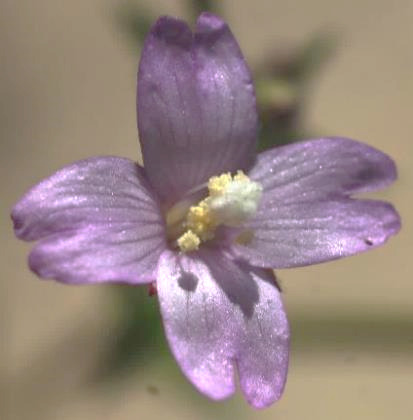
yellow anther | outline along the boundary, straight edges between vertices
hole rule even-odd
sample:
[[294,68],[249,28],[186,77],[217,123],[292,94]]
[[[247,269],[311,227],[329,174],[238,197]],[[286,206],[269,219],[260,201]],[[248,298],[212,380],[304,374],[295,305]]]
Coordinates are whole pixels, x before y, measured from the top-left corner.
[[[262,193],[262,185],[250,180],[242,171],[238,171],[233,177],[230,173],[225,173],[219,176],[211,177],[208,182],[208,196],[196,205],[190,207],[187,212],[185,220],[178,224],[182,228],[181,235],[177,240],[178,246],[182,252],[196,251],[201,243],[214,238],[216,228],[220,225],[224,225],[232,227],[239,227],[252,215],[257,211],[257,207]],[[174,214],[168,218],[175,222],[175,218],[171,218]],[[183,229],[186,232],[182,234]],[[175,233],[176,229],[171,232]]]
[[234,181],[250,181],[249,177],[246,175],[245,175],[243,171],[239,170],[238,170],[236,175],[233,178]]
[[194,233],[190,230],[189,230],[183,234],[177,241],[178,246],[182,252],[188,252],[193,251],[198,249],[201,242],[200,238]]
[[191,230],[204,241],[212,238],[216,223],[211,214],[210,210],[208,206],[207,199],[200,202],[197,206],[192,206],[188,212],[187,217],[186,226]]
[[211,177],[208,182],[208,188],[210,197],[211,196],[221,195],[225,190],[228,184],[232,181],[232,177],[230,173],[224,173],[223,175]]

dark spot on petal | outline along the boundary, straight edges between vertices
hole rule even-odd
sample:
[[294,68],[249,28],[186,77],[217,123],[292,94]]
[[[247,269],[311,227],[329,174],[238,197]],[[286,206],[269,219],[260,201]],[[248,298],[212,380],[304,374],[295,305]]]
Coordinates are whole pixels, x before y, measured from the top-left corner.
[[237,260],[237,264],[245,274],[245,275],[239,277],[235,276],[229,278],[224,274],[229,273],[226,269],[228,268],[215,261],[212,260],[208,261],[208,266],[213,276],[213,277],[232,303],[238,305],[245,316],[245,317],[250,318],[253,316],[255,307],[259,300],[258,287],[250,272],[251,268],[248,264],[240,260]]
[[187,291],[191,292],[195,291],[198,282],[198,278],[193,274],[188,272],[182,272],[180,277],[178,279],[178,283],[181,288]]
[[156,282],[154,282],[150,284],[148,288],[148,295],[151,297],[157,294],[157,289]]
[[364,243],[369,246],[372,246],[373,245],[373,241],[367,238],[365,240],[364,238]]

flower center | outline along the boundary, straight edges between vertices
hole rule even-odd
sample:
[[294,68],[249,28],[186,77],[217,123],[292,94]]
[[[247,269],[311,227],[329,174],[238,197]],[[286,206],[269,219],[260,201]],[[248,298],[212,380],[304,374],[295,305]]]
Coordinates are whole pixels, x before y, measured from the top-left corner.
[[190,252],[198,249],[201,243],[214,238],[216,228],[220,225],[224,225],[237,228],[256,212],[262,192],[262,185],[250,180],[241,170],[234,177],[229,173],[211,177],[208,182],[208,196],[192,207],[188,201],[183,201],[174,206],[168,213],[167,217],[168,235],[171,240],[176,238],[176,244],[182,252]]

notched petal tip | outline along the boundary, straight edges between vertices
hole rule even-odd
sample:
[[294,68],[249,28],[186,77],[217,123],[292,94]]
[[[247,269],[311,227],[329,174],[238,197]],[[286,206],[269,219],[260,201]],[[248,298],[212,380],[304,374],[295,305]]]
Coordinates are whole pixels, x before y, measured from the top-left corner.
[[198,18],[196,24],[196,32],[200,34],[216,33],[217,32],[228,29],[226,22],[219,17],[209,12],[202,12]]
[[249,405],[258,410],[262,410],[269,407],[280,400],[283,394],[285,386],[285,382],[280,388],[276,388],[272,385],[264,384],[254,384],[257,389],[257,393],[250,395],[244,395]]
[[387,232],[387,234],[383,242],[383,243],[387,241],[391,236],[396,235],[400,231],[401,227],[401,219],[399,214],[392,204],[385,202],[383,204],[385,208],[385,213],[383,216],[383,225],[385,225]]
[[29,215],[36,210],[35,208],[31,209],[29,200],[28,199],[32,190],[29,190],[14,206],[11,211],[10,215],[13,225],[14,234],[18,239],[26,241],[31,241],[37,238],[31,234],[28,224],[27,220]]
[[387,179],[388,183],[389,184],[390,184],[397,180],[398,176],[398,172],[396,164],[392,158],[388,155],[381,152],[382,156],[382,164],[380,168],[383,176],[382,177]]
[[[29,265],[30,270],[40,278],[47,279],[52,277],[44,270],[43,269],[44,265],[42,262],[41,256],[37,255],[38,254],[36,251],[36,246],[30,253],[27,259],[28,267]],[[59,279],[55,278],[57,279],[55,280],[61,280]]]
[[243,57],[238,45],[235,41],[227,23],[217,16],[206,12],[200,15],[196,23],[195,34],[195,39],[198,43],[208,47],[213,53],[213,46],[221,43],[226,44],[230,48],[231,54],[233,54],[244,61]]
[[16,236],[20,239],[24,239],[23,236],[24,236],[22,232],[23,225],[23,221],[21,217],[19,217],[19,214],[17,204],[12,210],[10,214],[13,224],[13,229]]
[[63,275],[60,273],[53,272],[53,270],[50,270],[50,264],[45,253],[40,251],[41,246],[37,245],[31,250],[28,256],[27,261],[28,266],[31,271],[37,276],[41,279],[48,280],[55,280],[63,283],[70,284],[81,284],[83,281],[77,281],[76,274],[73,275],[69,274]]
[[167,43],[182,47],[183,48],[190,48],[192,44],[192,34],[191,30],[185,21],[172,17],[168,16],[164,16],[159,18],[152,28],[150,35],[162,40]]

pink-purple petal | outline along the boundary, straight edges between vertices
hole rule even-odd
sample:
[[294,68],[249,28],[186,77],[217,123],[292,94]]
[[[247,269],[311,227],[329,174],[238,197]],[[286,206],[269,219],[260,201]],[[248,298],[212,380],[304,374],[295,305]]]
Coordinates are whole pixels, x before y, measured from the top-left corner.
[[62,169],[30,190],[16,205],[12,212],[16,235],[20,238],[28,241],[39,240],[30,255],[29,260],[30,267],[41,277],[52,278],[69,283],[122,282],[136,283],[153,281],[159,256],[166,247],[165,238],[165,227],[156,197],[150,192],[142,170],[137,164],[127,159],[112,157],[98,157],[77,162]]
[[251,269],[250,274],[258,286],[259,300],[255,307],[254,316],[244,324],[244,333],[238,347],[237,364],[241,388],[248,402],[255,407],[260,408],[269,406],[281,397],[286,382],[289,356],[289,327],[288,322],[279,291],[274,285],[274,277],[272,272],[256,269]]
[[248,243],[234,245],[235,252],[253,265],[278,269],[315,264],[356,254],[366,251],[381,245],[391,236],[397,233],[400,228],[400,220],[398,214],[389,203],[371,200],[355,200],[346,198],[338,200],[317,201],[305,203],[291,203],[267,206],[259,211],[255,218],[248,223],[247,228],[254,232]]
[[249,174],[252,179],[261,183],[264,189],[263,200],[263,205],[273,203],[278,206],[289,203],[306,202],[330,197],[335,198],[365,192],[374,191],[386,187],[394,181],[397,175],[395,165],[390,157],[376,149],[356,141],[344,138],[321,138],[275,148],[258,155],[257,161]]
[[223,20],[205,12],[198,19],[194,35],[184,21],[168,17],[160,18],[150,32],[144,44],[138,75],[138,90],[137,101],[139,134],[142,147],[145,169],[150,181],[165,202],[173,202],[188,191],[206,182],[209,177],[224,172],[248,168],[253,161],[257,130],[257,117],[254,91],[250,74],[236,41]]
[[400,217],[390,204],[372,200],[359,200],[351,198],[353,194],[375,191],[392,183],[397,177],[395,164],[387,155],[367,145],[345,138],[322,138],[276,148],[260,154],[255,165],[249,173],[250,177],[263,186],[263,194],[257,214],[244,226],[251,234],[246,242],[234,245],[235,252],[251,264],[263,267],[284,268],[314,264],[359,253],[381,245],[400,229]]
[[199,391],[214,399],[223,399],[233,394],[235,390],[234,377],[234,366],[238,369],[241,388],[250,404],[258,408],[268,406],[280,397],[285,383],[288,364],[289,328],[279,292],[270,273],[228,259],[222,253],[206,250],[190,255],[179,255],[169,252],[163,254],[160,261],[157,283],[160,305],[166,333],[171,349],[184,373]]

